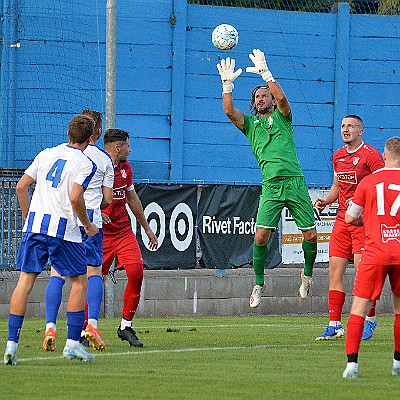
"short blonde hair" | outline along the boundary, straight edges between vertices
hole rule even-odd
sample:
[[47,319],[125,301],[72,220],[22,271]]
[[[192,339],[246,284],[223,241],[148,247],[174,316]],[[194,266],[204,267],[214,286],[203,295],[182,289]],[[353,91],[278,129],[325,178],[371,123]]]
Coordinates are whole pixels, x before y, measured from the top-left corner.
[[397,159],[400,159],[400,137],[396,136],[391,138],[390,138],[386,141],[385,146],[385,152],[389,153],[391,156]]

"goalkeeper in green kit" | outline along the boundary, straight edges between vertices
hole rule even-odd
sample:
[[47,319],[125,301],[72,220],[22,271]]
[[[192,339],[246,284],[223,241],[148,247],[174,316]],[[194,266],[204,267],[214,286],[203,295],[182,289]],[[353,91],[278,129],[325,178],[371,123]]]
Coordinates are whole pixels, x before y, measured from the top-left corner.
[[299,290],[300,297],[304,299],[308,296],[314,264],[317,253],[317,234],[315,224],[313,208],[301,167],[296,154],[292,123],[292,114],[290,105],[280,85],[276,82],[267,66],[264,53],[256,48],[249,56],[254,66],[245,68],[247,72],[259,74],[266,84],[253,88],[250,109],[253,115],[245,115],[234,107],[232,92],[234,87],[233,82],[242,72],[241,68],[235,72],[235,60],[229,58],[223,59],[217,66],[223,84],[223,110],[234,125],[245,134],[251,145],[253,153],[256,158],[261,170],[263,181],[256,221],[256,230],[253,251],[253,265],[255,273],[255,284],[250,299],[250,306],[255,308],[259,305],[264,285],[264,270],[268,253],[268,241],[272,231],[276,229],[279,222],[282,209],[287,206],[303,236],[302,248],[304,252],[304,269],[300,272],[301,284]]

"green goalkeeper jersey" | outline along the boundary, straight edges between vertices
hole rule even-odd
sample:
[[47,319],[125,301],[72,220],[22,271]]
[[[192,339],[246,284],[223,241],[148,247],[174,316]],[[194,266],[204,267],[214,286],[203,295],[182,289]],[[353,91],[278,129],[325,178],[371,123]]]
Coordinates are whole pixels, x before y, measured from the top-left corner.
[[274,112],[269,116],[262,118],[258,116],[244,115],[244,126],[242,132],[246,135],[251,145],[253,153],[256,158],[261,170],[263,182],[278,176],[293,177],[303,176],[303,174],[296,152],[293,134],[292,119],[292,114],[285,116],[276,108]]

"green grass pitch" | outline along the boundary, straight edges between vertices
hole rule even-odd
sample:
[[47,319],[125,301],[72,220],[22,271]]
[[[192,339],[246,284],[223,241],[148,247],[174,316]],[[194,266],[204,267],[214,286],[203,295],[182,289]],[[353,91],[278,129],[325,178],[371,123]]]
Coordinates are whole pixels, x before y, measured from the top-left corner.
[[[327,322],[327,317],[304,316],[300,317],[256,316],[232,317],[135,318],[134,327],[145,344],[145,348],[130,348],[127,342],[123,342],[115,335],[120,319],[100,319],[99,327],[107,347],[103,353],[97,352],[95,362],[86,364],[75,360],[62,360],[61,355],[65,342],[66,320],[61,318],[58,322],[57,352],[45,353],[41,348],[45,323],[43,319],[26,319],[21,334],[17,366],[0,365],[0,399],[97,399],[154,399],[225,400],[269,399],[296,400],[337,398],[344,399],[398,399],[400,388],[400,378],[390,376],[393,352],[393,318],[378,316],[378,326],[372,339],[362,343],[359,360],[359,380],[346,380],[341,377],[346,363],[344,338],[333,341],[315,342],[314,338],[323,331]],[[3,318],[0,322],[0,342],[4,350],[7,337],[7,320]]]

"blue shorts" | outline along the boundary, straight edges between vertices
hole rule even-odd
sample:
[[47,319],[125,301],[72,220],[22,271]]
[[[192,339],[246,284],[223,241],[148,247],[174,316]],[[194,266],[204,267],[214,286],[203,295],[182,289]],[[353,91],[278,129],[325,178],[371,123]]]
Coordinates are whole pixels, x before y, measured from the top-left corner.
[[83,227],[80,227],[82,238],[86,253],[86,264],[89,266],[98,267],[102,267],[103,249],[103,231],[100,227],[99,233],[91,237],[87,235]]
[[16,269],[28,273],[41,273],[49,258],[52,266],[60,275],[73,277],[86,274],[87,270],[84,245],[81,243],[72,242],[42,234],[34,233],[24,233],[22,239],[18,254]]

